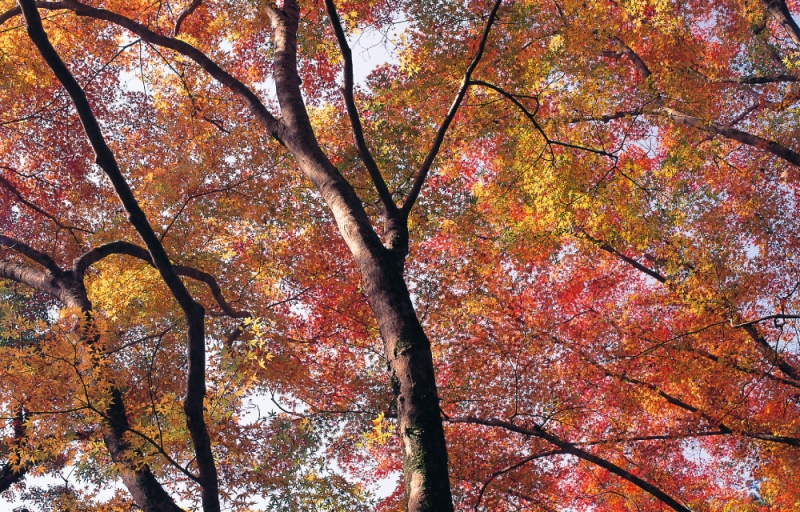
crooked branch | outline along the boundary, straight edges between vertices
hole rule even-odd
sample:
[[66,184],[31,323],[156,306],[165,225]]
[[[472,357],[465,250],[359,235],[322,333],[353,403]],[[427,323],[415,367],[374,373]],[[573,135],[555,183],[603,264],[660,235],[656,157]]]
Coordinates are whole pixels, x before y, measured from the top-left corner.
[[[76,258],[73,264],[73,269],[77,276],[82,277],[89,267],[108,256],[114,254],[131,256],[141,260],[155,267],[151,255],[146,249],[125,241],[115,241],[95,248]],[[214,276],[206,272],[184,265],[172,265],[178,275],[185,276],[204,283],[209,287],[210,292],[222,311],[231,318],[247,318],[251,316],[249,312],[236,310],[227,302],[217,281]]]
[[[519,109],[534,126],[538,133],[542,136],[545,141],[546,145],[556,145],[568,148],[584,151],[611,158],[612,160],[617,161],[617,156],[602,150],[595,149],[575,144],[554,140],[549,137],[536,119],[535,112],[531,112],[518,100],[518,96],[508,92],[496,85],[480,80],[472,80],[470,84],[484,87],[493,90],[497,92],[510,101]],[[609,116],[603,116],[609,118],[608,120],[615,119],[623,116],[619,113]],[[538,99],[537,101],[537,111],[538,109]]]
[[6,236],[0,235],[0,246],[3,246],[10,250],[14,251],[37,263],[43,267],[54,276],[59,276],[62,272],[51,257],[44,253],[34,249],[26,244],[22,242]]
[[189,16],[202,4],[202,0],[193,0],[189,6],[180,13],[175,22],[173,33],[173,37],[177,37],[179,34],[181,26],[185,19]]

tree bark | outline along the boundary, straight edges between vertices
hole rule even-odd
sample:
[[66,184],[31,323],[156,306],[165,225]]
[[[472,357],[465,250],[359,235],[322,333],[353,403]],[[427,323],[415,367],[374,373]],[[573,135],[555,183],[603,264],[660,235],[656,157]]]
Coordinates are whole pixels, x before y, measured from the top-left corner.
[[[296,35],[299,12],[296,2],[285,0],[283,10],[272,10],[272,22],[276,47],[274,69],[277,91],[284,123],[288,126],[283,141],[331,209],[340,231],[360,270],[370,304],[379,326],[389,367],[391,386],[397,400],[399,431],[403,447],[404,473],[408,511],[452,511],[446,446],[441,418],[430,343],[416,315],[402,273],[405,250],[399,253],[386,248],[375,232],[355,192],[323,153],[316,140],[301,93],[296,58]],[[390,238],[402,238],[403,242],[392,244],[407,248],[407,230],[404,222]]]
[[[137,505],[146,512],[182,512],[169,495],[160,484],[147,466],[133,468],[129,460],[130,445],[124,438],[124,434],[130,429],[121,391],[112,387],[112,399],[105,413],[106,430],[104,434],[104,441],[112,460],[119,465],[120,476]],[[76,272],[64,272],[59,269],[54,274],[51,270],[44,272],[33,269],[24,265],[8,262],[0,262],[0,278],[7,278],[26,285],[55,297],[68,307],[79,308],[90,322],[92,311],[92,305],[87,296],[82,279],[76,279]],[[46,255],[40,254],[34,261],[49,260],[46,266],[52,269],[55,265]],[[0,478],[4,482],[13,475],[4,470]],[[94,343],[90,336],[82,340],[88,345]]]
[[[127,28],[149,43],[170,48],[194,60],[207,72],[239,97],[274,138],[287,147],[305,176],[311,181],[331,210],[341,234],[359,267],[383,340],[390,371],[390,381],[397,398],[408,508],[412,512],[452,510],[445,439],[441,422],[430,343],[415,313],[402,271],[408,245],[408,232],[404,219],[389,219],[386,236],[389,247],[384,246],[374,229],[357,194],[319,147],[306,110],[297,69],[297,30],[300,10],[294,0],[285,0],[282,9],[268,7],[274,31],[275,47],[274,73],[282,118],[277,120],[244,84],[223,70],[197,49],[185,42],[158,34],[131,19],[104,9],[99,9],[71,0],[56,3],[34,2],[41,8],[70,9],[78,15],[105,20]],[[104,158],[97,163],[108,164],[110,159]],[[141,220],[132,214],[131,222]],[[161,271],[157,257],[154,261]]]

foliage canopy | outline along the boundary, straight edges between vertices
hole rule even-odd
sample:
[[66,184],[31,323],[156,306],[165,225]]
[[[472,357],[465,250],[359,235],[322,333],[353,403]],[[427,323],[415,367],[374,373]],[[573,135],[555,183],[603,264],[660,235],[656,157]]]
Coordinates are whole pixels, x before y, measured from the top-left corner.
[[[0,414],[5,426],[0,447],[0,490],[42,510],[386,510],[794,510],[800,507],[800,207],[800,30],[792,16],[800,6],[783,0],[512,0],[449,2],[441,0],[299,1],[208,0],[0,1]],[[380,34],[397,56],[354,85],[353,40],[365,31]],[[68,475],[64,484],[42,489],[29,482],[32,475]],[[394,491],[377,497],[375,485],[389,481]]]

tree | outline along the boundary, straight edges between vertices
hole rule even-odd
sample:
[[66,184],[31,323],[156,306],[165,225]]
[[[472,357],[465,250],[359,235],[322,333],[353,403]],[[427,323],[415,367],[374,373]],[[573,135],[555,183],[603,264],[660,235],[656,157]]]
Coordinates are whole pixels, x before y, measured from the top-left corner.
[[[796,197],[796,61],[800,32],[785,1],[717,0],[713,2],[603,1],[295,3],[231,2],[20,2],[0,14],[2,132],[0,276],[29,290],[2,312],[3,408],[9,425],[0,484],[4,490],[29,475],[75,468],[86,489],[64,486],[50,491],[68,503],[95,498],[86,490],[119,477],[129,492],[95,507],[177,511],[185,501],[211,511],[266,500],[272,508],[462,510],[792,509],[800,500],[796,486],[800,369],[797,352]],[[363,88],[355,87],[348,34],[394,27],[408,21],[399,43],[400,63],[378,67]],[[402,490],[374,505],[361,486],[398,470],[402,458]],[[271,395],[282,414],[248,416],[252,397]]]

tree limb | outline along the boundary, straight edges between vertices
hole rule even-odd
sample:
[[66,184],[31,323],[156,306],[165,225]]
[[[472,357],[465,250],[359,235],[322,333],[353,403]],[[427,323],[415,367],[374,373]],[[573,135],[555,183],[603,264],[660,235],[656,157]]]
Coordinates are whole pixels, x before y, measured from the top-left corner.
[[[793,318],[797,315],[770,315],[770,316],[736,324],[730,321],[730,327],[738,329],[743,329],[756,344],[761,351],[763,356],[767,361],[776,366],[786,375],[795,381],[800,382],[800,372],[791,364],[781,357],[777,350],[771,346],[767,340],[761,336],[756,327],[757,323],[770,319],[787,318]],[[644,266],[632,259],[622,254],[609,245],[601,241],[594,239],[584,232],[583,235],[603,250],[615,256],[624,261],[638,270],[654,278],[663,284],[667,284],[666,277]]]
[[[93,264],[112,254],[127,255],[137,258],[155,267],[149,252],[145,249],[125,241],[115,241],[92,249],[74,260],[73,269],[77,276],[82,277],[87,269]],[[250,312],[234,310],[223,296],[220,286],[214,276],[206,272],[184,265],[172,265],[176,273],[207,284],[213,297],[223,312],[228,316],[234,318],[247,318],[251,316]]]
[[521,434],[540,438],[558,447],[564,452],[585,460],[601,467],[633,484],[677,511],[684,512],[691,512],[688,508],[654,485],[636,476],[617,465],[609,461],[584,450],[545,431],[539,427],[525,428],[512,423],[496,419],[484,419],[473,417],[451,418],[447,421],[455,423],[466,423],[500,428]]
[[661,107],[655,111],[662,114],[676,122],[731,139],[749,146],[764,150],[796,166],[800,166],[800,153],[797,152],[781,144],[741,130],[715,122],[708,122],[694,116],[676,110],[668,107]]
[[16,252],[37,263],[43,267],[54,276],[59,276],[62,272],[51,257],[33,248],[22,242],[6,236],[0,235],[0,246],[4,246],[10,250]]
[[185,19],[190,15],[202,4],[202,0],[192,0],[191,4],[180,13],[175,22],[173,33],[173,37],[177,37],[179,34],[181,26]]
[[21,194],[17,188],[2,176],[0,176],[0,185],[7,189],[17,200],[32,210],[47,218],[57,225],[57,227],[67,230],[78,230],[87,233],[91,232],[89,230],[63,224],[53,215],[47,212],[33,203],[29,201]]
[[[777,142],[716,122],[707,122],[695,116],[677,110],[667,106],[662,98],[651,83],[650,86],[658,96],[654,103],[653,113],[661,114],[678,123],[728,138],[749,146],[766,151],[796,166],[800,166],[800,153],[793,150]],[[635,66],[646,81],[653,75],[646,64],[637,53],[618,38],[613,38],[622,48],[622,52]],[[784,0],[762,0],[763,2],[778,3],[785,5]]]
[[[28,465],[14,464],[8,462],[0,470],[0,493],[4,492],[12,485],[20,481],[24,477],[28,470]],[[21,406],[12,421],[12,425],[14,436],[13,441],[14,449],[17,453],[25,442],[26,430],[24,422],[24,414]]]
[[240,81],[221,68],[202,52],[190,44],[183,41],[156,33],[145,26],[129,18],[105,9],[97,8],[72,0],[67,0],[60,2],[34,2],[37,7],[44,9],[69,9],[77,15],[111,22],[129,30],[146,42],[151,44],[168,48],[191,59],[214,78],[243,100],[255,117],[263,124],[274,139],[282,143],[283,124],[273,116],[253,92]]
[[557,450],[553,450],[542,452],[526,457],[514,464],[508,466],[493,473],[487,481],[482,485],[473,511],[478,512],[483,496],[490,483],[499,476],[519,468],[531,461],[549,456],[567,453],[563,450],[559,449]]
[[407,218],[419,195],[428,173],[441,147],[448,129],[454,118],[463,100],[470,85],[472,74],[477,67],[484,53],[490,32],[502,0],[496,0],[489,15],[475,55],[467,68],[458,91],[444,119],[438,129],[431,147],[420,168],[410,191],[401,209],[401,214]]
[[[615,161],[617,160],[617,156],[602,150],[594,149],[570,143],[553,140],[548,136],[535,117],[535,112],[531,112],[517,99],[517,95],[512,94],[493,84],[480,80],[472,80],[469,84],[486,87],[499,93],[513,103],[528,119],[534,126],[537,131],[544,138],[546,145],[555,145],[584,151],[608,157]],[[618,113],[609,117],[609,120],[619,117],[624,117]],[[538,99],[537,101],[537,110],[538,108]]]
[[0,278],[8,279],[28,286],[38,291],[52,295],[56,297],[61,297],[61,290],[57,285],[52,276],[24,265],[6,261],[0,261]]
[[28,35],[71,98],[96,157],[96,162],[110,179],[116,192],[129,216],[129,220],[144,242],[152,258],[153,263],[183,311],[188,325],[188,362],[187,389],[184,405],[188,428],[194,445],[200,477],[202,501],[205,512],[220,512],[218,478],[207,428],[204,419],[203,404],[206,391],[205,382],[205,355],[204,308],[194,301],[173,267],[167,254],[140,207],[120,170],[114,154],[106,143],[100,127],[92,111],[84,92],[51,44],[43,28],[35,3],[31,0],[18,0],[26,23]]
[[771,434],[760,433],[746,430],[736,432],[725,424],[716,420],[701,410],[672,395],[667,393],[657,386],[643,381],[622,375],[617,374],[608,370],[601,365],[594,364],[599,368],[607,375],[631,384],[647,388],[654,392],[669,403],[675,406],[698,415],[706,421],[716,426],[719,430],[719,434],[730,434],[737,433],[743,436],[792,446],[796,447],[800,447],[800,439],[790,437]]
[[353,91],[354,86],[352,53],[343,30],[340,19],[333,0],[325,0],[326,9],[337,40],[344,63],[343,76],[343,84],[340,90],[346,106],[356,144],[360,157],[368,171],[377,192],[386,210],[387,216],[394,216],[399,211],[395,203],[383,177],[366,143],[358,110],[355,103]]

